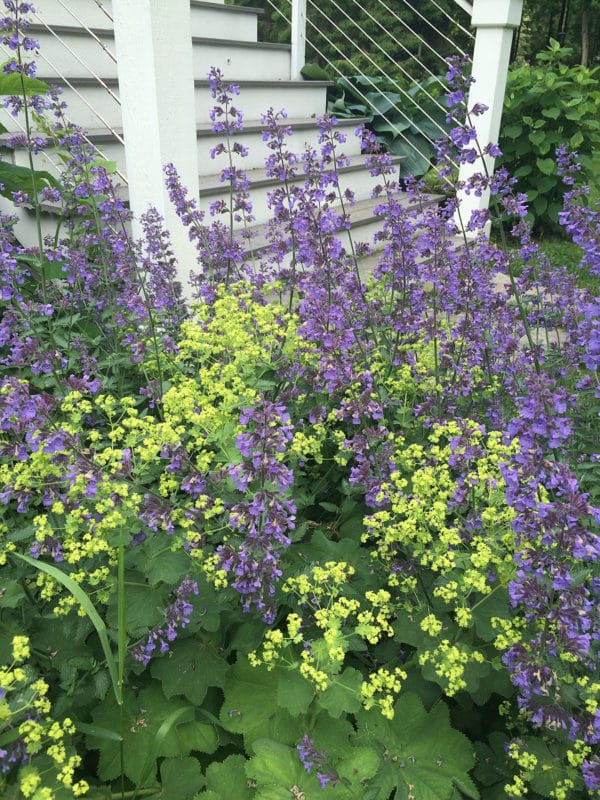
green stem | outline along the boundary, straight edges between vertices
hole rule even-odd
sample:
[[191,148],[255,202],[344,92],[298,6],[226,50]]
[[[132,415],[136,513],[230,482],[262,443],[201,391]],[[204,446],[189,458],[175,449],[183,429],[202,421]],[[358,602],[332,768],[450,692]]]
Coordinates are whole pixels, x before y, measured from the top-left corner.
[[117,667],[118,672],[119,731],[121,739],[119,744],[120,754],[121,782],[121,800],[126,797],[125,788],[124,753],[124,741],[125,727],[123,694],[124,688],[124,670],[126,650],[126,616],[125,593],[125,558],[124,535],[122,527],[119,533],[118,564],[118,663]]

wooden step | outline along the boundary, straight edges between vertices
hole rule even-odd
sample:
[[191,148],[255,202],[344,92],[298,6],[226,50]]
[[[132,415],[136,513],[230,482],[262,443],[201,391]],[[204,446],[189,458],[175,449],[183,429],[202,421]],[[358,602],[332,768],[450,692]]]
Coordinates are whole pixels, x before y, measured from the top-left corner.
[[[264,127],[257,122],[247,124],[233,139],[248,149],[248,154],[245,158],[233,152],[232,156],[233,165],[241,169],[248,170],[264,167],[266,157],[270,154],[263,141]],[[86,135],[91,144],[97,147],[102,157],[115,162],[120,173],[126,174],[125,154],[123,146],[118,139],[124,133],[119,126],[114,132],[100,128],[87,130]],[[197,127],[198,157],[200,175],[214,174],[217,169],[224,166],[226,155],[212,159],[209,151],[223,141],[222,135],[215,134],[209,124],[204,124]],[[292,127],[293,135],[286,140],[286,149],[300,155],[306,146],[317,147],[319,133],[315,118],[288,119],[285,122]],[[339,120],[337,129],[346,136],[346,142],[339,147],[348,156],[356,156],[361,154],[361,140],[354,134],[357,125],[366,120],[352,119]],[[58,175],[62,166],[57,151],[50,149],[34,155],[34,167]],[[6,153],[6,157],[17,164],[28,167],[29,163],[27,151],[23,148]],[[8,138],[8,134],[2,134],[0,138],[0,148]]]
[[[43,25],[32,24],[29,31],[31,36],[39,42],[40,49],[35,58],[38,66],[38,73],[46,75],[50,79],[60,77],[71,78],[100,76],[113,79],[118,77],[115,40],[112,28],[98,28],[88,29],[71,25],[53,25],[51,31]],[[230,81],[247,77],[249,70],[255,80],[290,80],[290,57],[291,49],[289,45],[258,42],[249,40],[241,41],[232,38],[223,22],[219,38],[205,35],[192,37],[194,76],[198,79],[204,79],[212,67],[219,67]],[[224,30],[230,35],[227,39],[223,35]],[[143,86],[143,76],[139,79]]]
[[[259,8],[225,5],[223,0],[191,0],[190,5],[191,27],[191,35],[219,38],[225,34],[227,38],[243,41],[257,41],[257,19],[265,13]],[[112,28],[112,0],[102,0],[101,6],[91,0],[39,0],[35,3],[36,11],[32,20],[36,24],[42,24],[52,26],[84,26],[90,28]]]
[[[371,175],[365,167],[366,155],[351,157],[346,165],[337,168],[339,193],[343,195],[346,190],[353,191],[357,200],[370,198],[373,190],[380,182],[380,178]],[[245,171],[249,184],[248,190],[252,204],[252,212],[257,224],[266,223],[271,217],[271,211],[269,207],[269,197],[273,190],[281,186],[281,181],[268,175],[264,168]],[[209,175],[200,178],[200,200],[199,207],[208,214],[211,204],[218,200],[222,200],[229,205],[229,184],[221,181],[219,175]],[[290,181],[290,185],[303,186],[306,179],[302,164],[298,164],[297,175]],[[403,159],[395,155],[393,162],[398,165]],[[333,187],[325,186],[325,192],[334,191]],[[241,226],[242,222],[233,224],[236,228]]]
[[[295,81],[237,80],[241,93],[238,105],[243,111],[245,120],[258,122],[269,106],[278,109],[285,108],[290,117],[303,117],[320,116],[325,112],[327,87],[332,84],[327,81]],[[63,92],[62,96],[68,107],[68,117],[84,129],[107,127],[115,130],[121,127],[121,114],[118,99],[118,81],[113,78],[102,78],[98,80],[91,78],[56,79],[40,73],[38,77],[59,87]],[[209,93],[208,80],[195,80],[196,109],[197,121],[206,122],[214,103]],[[0,122],[10,131],[20,130],[18,125],[6,109],[0,109]]]

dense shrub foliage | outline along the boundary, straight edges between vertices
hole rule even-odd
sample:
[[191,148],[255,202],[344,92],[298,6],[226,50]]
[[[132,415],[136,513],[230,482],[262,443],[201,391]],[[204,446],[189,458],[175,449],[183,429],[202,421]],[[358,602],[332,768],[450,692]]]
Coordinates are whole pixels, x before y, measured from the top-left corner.
[[[298,155],[288,150],[284,115],[271,109],[264,118],[269,170],[281,180],[270,196],[272,215],[265,246],[234,232],[232,222],[251,222],[247,178],[228,158],[245,154],[234,136],[243,124],[234,91],[216,70],[211,73],[215,125],[232,197],[205,219],[169,164],[165,172],[170,194],[199,251],[192,303],[183,301],[168,236],[153,210],[144,218],[145,241],[133,244],[126,232],[128,217],[104,168],[59,113],[48,132],[69,157],[60,185],[40,192],[62,206],[62,230],[35,253],[18,247],[7,216],[1,226],[0,419],[0,790],[5,798],[161,797],[165,800],[267,800],[313,798],[448,800],[517,797],[568,799],[596,796],[600,790],[598,467],[600,301],[561,268],[548,265],[529,236],[525,203],[503,175],[476,178],[475,191],[488,182],[507,213],[516,216],[517,254],[493,246],[481,232],[487,214],[468,220],[473,239],[457,238],[454,201],[440,208],[427,202],[415,181],[402,194],[387,155],[369,155],[381,217],[377,264],[367,279],[357,260],[373,246],[338,236],[354,198],[338,189],[336,165],[343,164],[342,139],[332,118],[320,119],[321,145]],[[588,207],[576,163],[564,147],[557,158],[567,189],[561,222],[582,250],[582,270],[600,272],[598,210]],[[20,60],[29,4],[5,1],[4,36],[17,55],[5,69],[30,78],[32,68]],[[471,126],[455,126],[439,157],[458,145],[468,161],[475,145]],[[449,67],[454,117],[464,110],[462,73],[455,61]],[[38,207],[37,199],[20,192],[14,201]]]
[[512,67],[509,73],[503,115],[503,125],[500,146],[503,154],[501,162],[518,181],[518,189],[527,194],[536,233],[560,231],[558,215],[562,207],[564,187],[554,156],[557,147],[565,144],[577,152],[585,175],[589,180],[593,153],[600,143],[600,83],[598,79],[598,70],[580,66],[569,66],[566,62],[571,50],[561,47],[557,41],[552,40],[546,50],[538,54],[534,64],[523,63]]

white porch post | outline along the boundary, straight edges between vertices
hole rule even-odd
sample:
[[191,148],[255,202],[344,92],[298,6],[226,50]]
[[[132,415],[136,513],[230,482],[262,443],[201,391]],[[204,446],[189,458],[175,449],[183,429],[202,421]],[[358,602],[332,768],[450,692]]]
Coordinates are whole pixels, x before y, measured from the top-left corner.
[[291,80],[301,79],[301,71],[305,63],[306,35],[306,20],[307,0],[292,0],[291,15]]
[[192,197],[197,198],[199,190],[190,6],[189,0],[116,0],[113,5],[115,39],[118,62],[119,87],[125,142],[130,204],[135,217],[133,235],[140,234],[139,215],[153,205],[165,219],[179,264],[179,276],[185,291],[189,286],[189,271],[196,269],[196,251],[189,241],[186,230],[178,218],[165,190],[162,167],[169,162],[174,163]]
[[[472,75],[475,81],[469,92],[468,108],[477,103],[485,104],[489,110],[484,114],[473,119],[477,134],[478,143],[481,148],[498,141],[513,34],[514,29],[520,24],[523,0],[472,0],[472,25],[477,29],[473,57]],[[460,202],[460,216],[463,223],[467,223],[473,210],[487,209],[489,205],[489,191],[478,197],[460,191],[458,195]],[[485,165],[480,157],[472,164],[460,165],[459,180],[466,181],[473,174],[487,171],[492,174],[495,160],[485,155]]]

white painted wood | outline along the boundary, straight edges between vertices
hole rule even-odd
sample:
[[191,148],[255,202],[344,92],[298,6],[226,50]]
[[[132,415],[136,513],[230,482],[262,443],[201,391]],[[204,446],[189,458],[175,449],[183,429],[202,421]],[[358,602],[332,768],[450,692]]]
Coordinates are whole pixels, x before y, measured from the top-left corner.
[[115,44],[112,29],[95,29],[99,41],[93,38],[83,29],[71,28],[55,28],[55,34],[43,29],[34,28],[30,34],[40,42],[40,50],[35,59],[38,66],[38,74],[51,78],[56,77],[88,77],[117,78],[117,65],[115,59]]
[[36,11],[32,22],[45,22],[51,25],[75,25],[82,24],[91,28],[104,28],[111,27],[110,17],[112,17],[112,0],[101,0],[102,8],[93,0],[39,0],[34,3]]
[[292,0],[291,5],[291,75],[292,79],[301,79],[301,71],[305,63],[306,37],[306,20],[307,0]]
[[467,0],[454,0],[455,3],[467,13],[471,16],[473,9],[473,4]]
[[195,250],[189,241],[187,232],[177,217],[164,185],[162,168],[165,163],[173,162],[192,198],[198,195],[198,173],[195,118],[192,44],[190,34],[190,0],[169,0],[168,4],[151,0],[128,0],[115,3],[113,7],[116,49],[119,62],[119,91],[126,148],[126,158],[130,205],[135,215],[134,233],[140,233],[139,216],[151,205],[155,206],[164,219],[171,236],[180,269],[179,278],[185,287],[189,285],[189,271],[195,268]]
[[258,15],[243,7],[236,7],[213,3],[191,4],[191,36],[226,39],[247,42],[257,42],[257,25]]
[[[470,89],[468,104],[470,109],[478,102],[489,108],[486,113],[473,119],[480,148],[498,142],[511,48],[514,29],[520,24],[523,0],[473,0],[472,24],[476,29],[472,71],[475,82]],[[460,191],[459,195],[460,205],[460,217],[464,223],[468,222],[473,211],[487,209],[489,205],[489,190],[480,197]],[[486,156],[478,159],[472,164],[460,165],[459,181],[465,181],[475,174],[484,173],[493,174],[495,160]]]
[[[362,200],[370,197],[373,190],[376,186],[381,184],[381,178],[377,176],[372,176],[365,166],[365,155],[352,158],[350,166],[339,168],[339,187],[342,194],[348,189],[354,192],[357,200]],[[279,183],[277,180],[267,178],[264,170],[251,170],[246,173],[250,183],[251,198],[255,220],[255,224],[265,224],[273,215],[268,206],[268,196]],[[209,219],[209,211],[211,204],[217,200],[229,201],[229,184],[220,182],[218,177],[211,175],[200,179],[200,207],[207,212],[206,218]],[[289,183],[303,186],[305,181],[305,175],[301,174]],[[230,218],[226,215],[218,217],[228,224]],[[348,211],[352,208],[348,202],[344,201]],[[234,223],[234,228],[239,229],[241,223]]]
[[[248,149],[248,155],[243,158],[236,154],[232,153],[232,163],[238,168],[246,170],[260,169],[265,166],[265,159],[269,153],[266,149],[262,137],[263,128],[254,122],[234,138]],[[221,136],[209,132],[205,124],[198,130],[197,143],[198,162],[200,176],[214,175],[228,163],[228,156],[223,155],[214,159],[210,158],[210,150],[223,141]],[[287,148],[294,153],[301,154],[307,145],[317,148],[319,132],[315,121],[302,120],[288,120],[293,127],[294,133],[287,141]],[[92,143],[96,145],[108,160],[116,162],[118,170],[126,175],[125,151],[116,139],[109,137],[105,132],[93,131],[87,132]],[[361,140],[353,134],[357,120],[340,120],[339,129],[347,135],[347,140],[341,147],[347,156],[353,157],[361,154]],[[57,165],[54,170],[43,152],[33,158],[36,168],[45,170],[57,175],[61,163],[54,151],[48,149],[47,153]],[[27,154],[23,148],[13,153],[15,163],[25,166],[29,165]]]
[[194,65],[194,74],[196,79],[206,78],[209,70],[213,66],[221,69],[227,82],[248,77],[249,64],[252,64],[252,78],[256,80],[290,80],[290,46],[252,43],[240,43],[232,41],[221,41],[206,39],[194,39],[193,45]]
[[[285,109],[289,116],[310,118],[324,114],[326,109],[326,83],[309,81],[296,82],[282,81],[268,82],[235,80],[234,82],[240,86],[241,92],[236,104],[243,110],[245,122],[257,120],[272,106],[275,110]],[[209,111],[214,105],[214,100],[209,96],[206,86],[201,82],[196,81],[196,111],[198,120],[205,122],[208,118]]]

